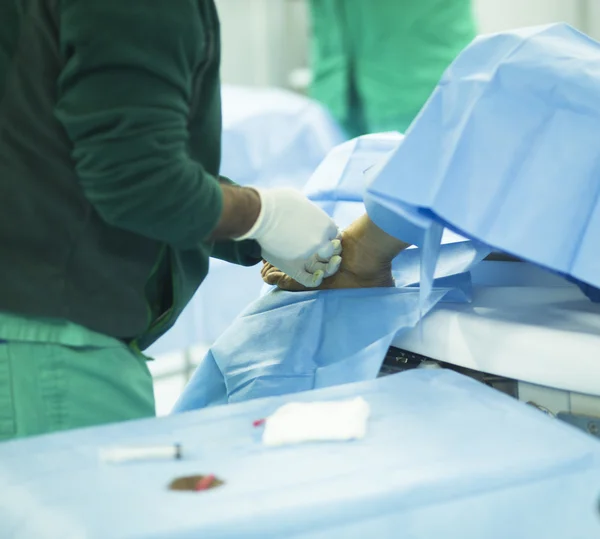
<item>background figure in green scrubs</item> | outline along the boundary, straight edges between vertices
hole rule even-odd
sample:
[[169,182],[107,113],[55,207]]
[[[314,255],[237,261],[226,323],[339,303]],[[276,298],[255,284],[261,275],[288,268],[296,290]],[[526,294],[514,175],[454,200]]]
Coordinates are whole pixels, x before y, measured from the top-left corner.
[[351,137],[373,132],[396,131],[404,132],[429,97],[446,68],[466,45],[475,37],[476,28],[470,0],[310,0],[313,33],[312,46],[312,64],[313,80],[310,95],[326,105]]
[[341,247],[335,222],[298,192],[284,189],[257,190],[239,187],[219,175],[221,142],[220,67],[219,22],[213,0],[60,0],[0,0],[0,440],[154,415],[154,400],[151,376],[141,351],[168,331],[207,274],[210,256],[246,266],[264,259],[312,288],[339,268]]

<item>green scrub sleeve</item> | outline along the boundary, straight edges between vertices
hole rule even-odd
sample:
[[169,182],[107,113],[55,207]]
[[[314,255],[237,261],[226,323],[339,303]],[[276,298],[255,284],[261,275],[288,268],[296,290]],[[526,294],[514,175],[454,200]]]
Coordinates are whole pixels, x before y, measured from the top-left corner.
[[253,266],[262,260],[260,245],[254,241],[249,240],[240,242],[230,241],[226,241],[216,242],[211,253],[211,257],[235,264],[245,266]]
[[207,238],[216,226],[222,210],[222,193],[217,179],[188,155],[188,127],[195,69],[201,65],[206,32],[196,0],[178,0],[174,2],[149,2],[145,0],[62,0],[60,16],[60,42],[66,62],[59,78],[56,116],[63,125],[73,145],[72,155],[84,193],[103,220],[112,225],[181,248],[192,248]]

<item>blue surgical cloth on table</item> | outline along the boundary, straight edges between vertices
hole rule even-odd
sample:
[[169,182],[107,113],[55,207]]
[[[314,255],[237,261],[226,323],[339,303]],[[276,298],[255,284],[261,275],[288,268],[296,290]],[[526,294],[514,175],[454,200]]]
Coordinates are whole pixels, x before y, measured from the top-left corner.
[[[198,367],[173,410],[178,412],[230,402],[238,402],[267,396],[280,395],[375,378],[391,342],[400,329],[414,327],[419,319],[417,289],[368,289],[291,293],[278,291],[270,293],[253,303],[216,341]],[[445,290],[435,292],[429,308],[442,297]]]
[[[600,536],[600,446],[594,439],[574,429],[473,380],[445,370],[415,370],[403,374],[296,395],[259,400],[156,419],[141,420],[0,444],[0,536],[9,539],[189,539],[203,537],[214,539],[326,538],[499,539],[565,538],[596,539]],[[271,449],[260,444],[261,430],[251,426],[254,420],[268,416],[285,402],[330,400],[362,396],[372,408],[365,439],[347,443],[326,442]],[[117,445],[182,443],[184,459],[111,465],[98,462],[99,448]],[[171,492],[166,487],[175,477],[212,473],[224,481],[224,486],[205,492]]]
[[448,69],[431,97],[409,129],[403,142],[380,167],[371,169],[366,204],[372,219],[387,232],[410,242],[421,244],[425,232],[432,226],[446,226],[472,239],[597,287],[600,283],[600,206],[599,202],[600,184],[600,45],[567,25],[560,24],[506,32],[476,39]]

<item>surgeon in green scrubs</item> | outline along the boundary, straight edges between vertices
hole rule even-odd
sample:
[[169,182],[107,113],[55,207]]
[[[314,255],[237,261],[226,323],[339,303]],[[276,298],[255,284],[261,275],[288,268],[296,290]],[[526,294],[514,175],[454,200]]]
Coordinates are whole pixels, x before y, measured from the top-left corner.
[[447,67],[464,47],[475,37],[476,28],[470,0],[310,0],[312,24],[312,66],[313,78],[310,95],[325,104],[351,137],[373,132],[396,131],[404,132],[426,101]]
[[153,384],[142,351],[171,327],[208,272],[210,256],[248,266],[264,258],[313,287],[339,267],[341,248],[335,223],[301,194],[287,189],[258,190],[238,187],[219,175],[221,136],[219,23],[213,0],[0,0],[0,440],[154,415]]

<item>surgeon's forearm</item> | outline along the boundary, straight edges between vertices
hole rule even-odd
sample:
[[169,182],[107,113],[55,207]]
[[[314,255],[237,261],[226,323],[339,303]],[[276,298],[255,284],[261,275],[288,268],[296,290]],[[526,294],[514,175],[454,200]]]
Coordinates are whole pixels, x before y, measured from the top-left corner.
[[380,263],[388,263],[410,245],[390,235],[385,232],[371,221],[366,213],[353,222],[344,232],[344,234],[358,239],[361,253],[368,259]]
[[220,218],[216,227],[212,233],[210,239],[216,241],[240,237],[247,233],[257,221],[261,207],[261,200],[257,191],[251,188],[242,187],[228,184],[221,182],[222,198],[222,210]]

